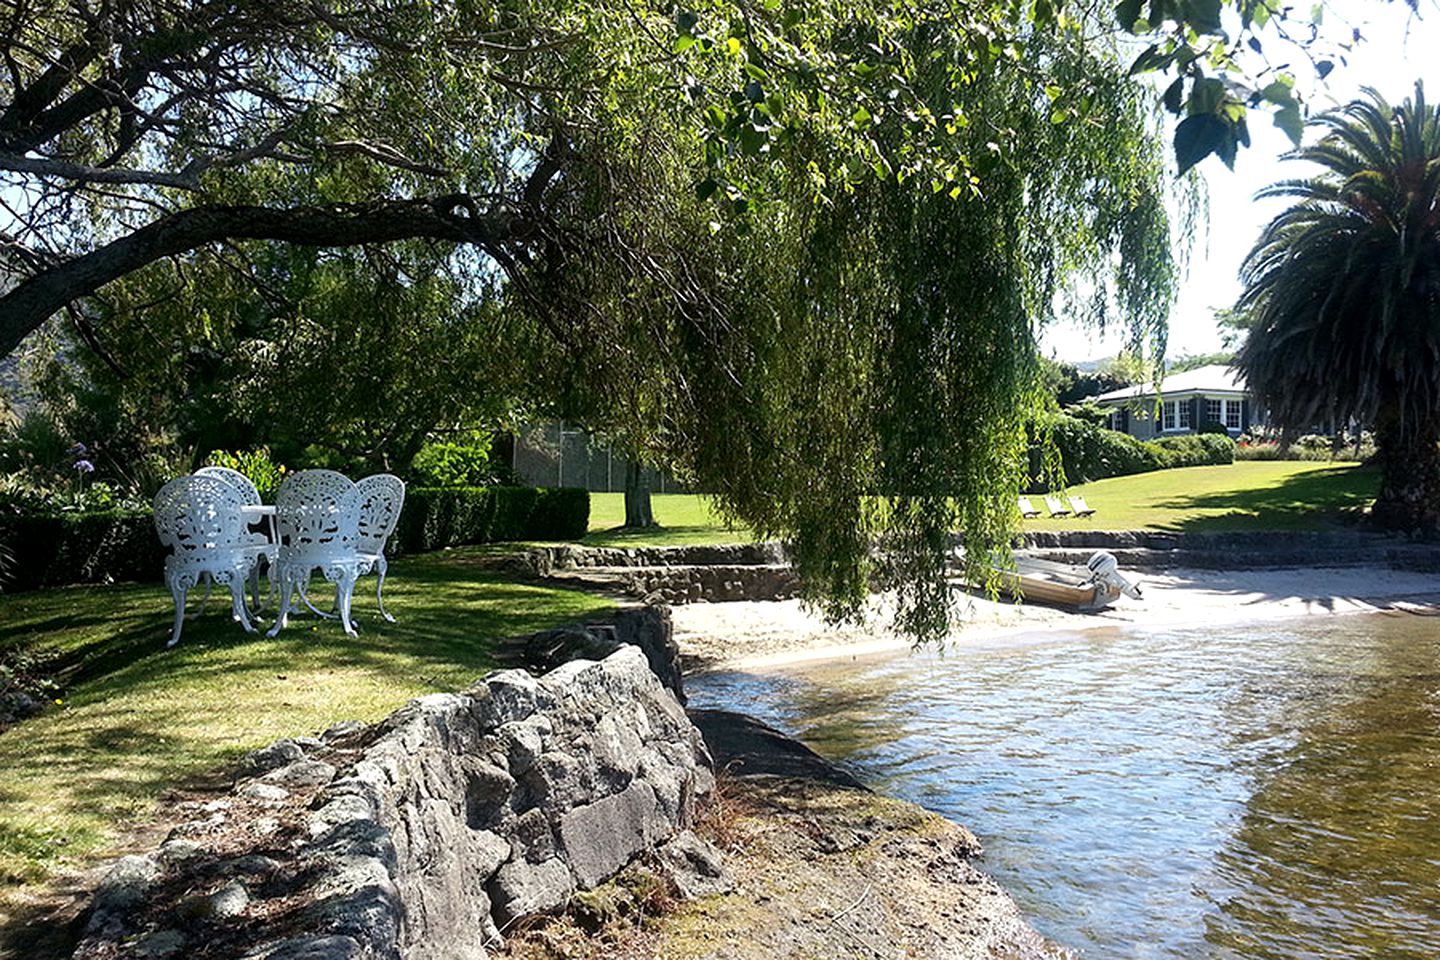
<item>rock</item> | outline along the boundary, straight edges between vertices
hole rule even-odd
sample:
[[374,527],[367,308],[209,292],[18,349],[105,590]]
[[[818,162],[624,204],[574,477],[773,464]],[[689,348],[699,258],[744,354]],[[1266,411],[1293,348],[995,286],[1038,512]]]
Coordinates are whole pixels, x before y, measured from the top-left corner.
[[159,876],[160,870],[155,858],[149,856],[131,855],[120,858],[105,876],[96,892],[94,903],[95,913],[111,913],[130,909],[141,903]]
[[234,880],[209,897],[210,909],[210,915],[220,919],[235,916],[243,913],[249,903],[250,898],[246,889],[240,882]]
[[537,865],[521,860],[513,860],[500,868],[487,888],[497,921],[503,926],[522,916],[556,911],[565,905],[575,891],[575,881],[565,863],[557,857]]
[[266,948],[261,952],[249,954],[244,960],[358,960],[364,951],[359,941],[349,936],[323,936],[287,940]]
[[[696,794],[710,782],[705,745],[672,694],[660,684],[642,650],[627,644],[602,661],[576,661],[537,679],[519,670],[494,674],[464,694],[435,694],[412,702],[328,757],[341,769],[306,752],[317,744],[288,740],[252,754],[247,767],[265,772],[236,787],[235,799],[202,805],[212,819],[177,831],[209,845],[168,846],[164,859],[184,858],[186,887],[207,891],[175,905],[145,902],[159,871],[156,861],[140,857],[117,872],[108,899],[96,902],[116,909],[91,928],[77,956],[86,960],[134,958],[146,930],[169,929],[178,912],[198,927],[178,929],[193,945],[200,936],[218,960],[231,943],[246,943],[250,960],[347,960],[351,958],[484,958],[504,926],[525,915],[561,910],[579,888],[592,888],[690,823]],[[256,816],[257,802],[292,804],[273,816]],[[706,860],[697,854],[692,871],[701,876]],[[292,806],[304,789],[309,809]]]
[[163,843],[158,852],[157,856],[160,863],[167,867],[204,854],[204,847],[200,844],[193,841],[181,838],[172,838]]
[[267,878],[279,872],[281,868],[279,861],[267,856],[256,854],[251,854],[236,858],[228,863],[229,869],[236,873],[262,878]]
[[348,739],[369,729],[367,724],[358,721],[350,720],[337,723],[326,729],[321,735],[320,739],[326,744],[331,744]]
[[282,784],[289,787],[309,787],[322,785],[331,781],[336,775],[336,768],[325,761],[301,759],[285,766],[274,769],[264,775],[264,781],[273,784]]
[[283,739],[267,747],[248,753],[241,762],[241,770],[248,776],[259,776],[277,768],[291,764],[304,758],[304,749],[292,739]]
[[637,781],[624,791],[570,811],[561,817],[558,834],[578,885],[588,890],[620,870],[640,851],[646,848],[665,829],[659,818],[654,790],[646,783]]
[[8,714],[15,720],[25,719],[39,713],[43,708],[43,703],[23,691],[13,691],[0,698],[0,712]]
[[660,871],[673,885],[682,899],[690,899],[729,892],[734,889],[734,882],[725,869],[720,851],[707,841],[702,839],[688,829],[677,834],[656,850]]
[[289,791],[275,784],[257,781],[245,785],[236,792],[241,796],[254,799],[272,802],[285,801],[290,795]]
[[162,960],[177,955],[186,947],[187,937],[176,929],[162,929],[148,935],[137,944],[135,950],[136,955],[147,960]]

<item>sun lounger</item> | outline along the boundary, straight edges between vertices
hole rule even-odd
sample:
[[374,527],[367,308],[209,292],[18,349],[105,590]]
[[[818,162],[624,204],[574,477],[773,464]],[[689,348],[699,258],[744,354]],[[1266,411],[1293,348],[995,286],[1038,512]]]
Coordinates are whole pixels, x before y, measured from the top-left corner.
[[1070,515],[1070,510],[1064,506],[1059,497],[1047,495],[1043,498],[1047,508],[1052,518],[1064,517]]
[[1029,498],[1025,496],[1018,496],[1017,501],[1019,510],[1023,518],[1028,519],[1032,519],[1037,518],[1041,515],[1039,510],[1034,508]]
[[1094,509],[1088,507],[1083,496],[1071,496],[1067,498],[1075,517],[1089,517],[1095,513]]

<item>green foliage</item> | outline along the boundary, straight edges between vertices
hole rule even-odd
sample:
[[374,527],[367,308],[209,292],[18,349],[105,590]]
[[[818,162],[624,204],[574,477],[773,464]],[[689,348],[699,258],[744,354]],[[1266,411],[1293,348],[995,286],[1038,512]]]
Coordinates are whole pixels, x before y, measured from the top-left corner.
[[505,541],[548,540],[579,540],[587,533],[590,497],[584,489],[562,488],[499,487],[443,489],[414,487],[407,490],[405,506],[392,541],[395,552],[412,553],[453,546]]
[[1159,466],[1164,469],[1180,467],[1229,464],[1235,460],[1236,443],[1227,435],[1196,433],[1198,434],[1159,438],[1147,442],[1147,446],[1158,451]]
[[6,588],[7,592],[68,584],[159,579],[165,552],[157,538],[150,511],[115,510],[44,515],[6,515],[0,511],[0,543],[8,544],[14,556]]
[[1196,432],[1200,434],[1212,434],[1229,437],[1229,430],[1223,423],[1213,420],[1203,420],[1196,429]]
[[1058,453],[1062,471],[1063,483],[1068,486],[1110,477],[1122,476],[1169,468],[1232,463],[1235,458],[1235,444],[1228,436],[1196,435],[1168,437],[1147,442],[1064,414],[1051,416],[1031,430],[1036,438],[1031,447],[1029,488],[1038,491],[1050,485],[1041,466],[1045,448],[1043,433],[1047,429],[1050,442]]
[[1401,529],[1440,528],[1440,362],[1440,297],[1440,237],[1433,214],[1440,202],[1440,111],[1428,104],[1418,82],[1413,99],[1393,108],[1375,92],[1313,121],[1324,135],[1293,156],[1319,166],[1322,172],[1305,180],[1283,180],[1261,193],[1294,201],[1268,225],[1243,266],[1242,279],[1247,286],[1238,308],[1254,319],[1239,360],[1253,395],[1276,425],[1302,431],[1322,422],[1374,424],[1385,477],[1374,508],[1377,521]]
[[414,457],[410,470],[412,482],[418,486],[444,488],[479,487],[512,483],[512,473],[506,463],[492,457],[492,436],[484,435],[469,441],[448,441],[427,443]]
[[1212,353],[1182,356],[1166,363],[1167,375],[1176,374],[1206,366],[1215,365],[1229,365],[1234,361],[1235,355],[1232,351],[1221,351]]
[[213,451],[206,460],[208,465],[230,468],[246,476],[256,487],[263,502],[273,502],[275,493],[288,470],[284,465],[275,463],[271,458],[269,448],[262,446],[253,450],[227,451]]

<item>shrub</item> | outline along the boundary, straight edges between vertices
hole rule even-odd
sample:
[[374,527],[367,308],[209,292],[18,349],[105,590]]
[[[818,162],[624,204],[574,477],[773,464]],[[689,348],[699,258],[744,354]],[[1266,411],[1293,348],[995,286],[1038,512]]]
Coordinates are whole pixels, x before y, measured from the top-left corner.
[[118,510],[50,515],[0,516],[0,540],[11,553],[6,590],[22,590],[84,582],[155,580],[160,578],[166,552],[157,538],[149,511]]
[[1158,449],[1162,468],[1230,464],[1235,460],[1236,443],[1227,436],[1208,433],[1161,438],[1151,441],[1147,445]]
[[[1061,414],[1052,417],[1048,423],[1051,438],[1060,456],[1065,484],[1071,485],[1108,477],[1132,474],[1160,468],[1158,454],[1142,442],[1124,433],[1101,427]],[[1031,473],[1032,489],[1044,483],[1041,469],[1043,447],[1037,442],[1031,446]]]
[[237,451],[212,451],[207,460],[207,465],[224,467],[238,471],[254,483],[263,501],[272,503],[274,494],[285,477],[287,467],[273,461],[268,447],[262,446],[253,450]]
[[1196,434],[1209,435],[1220,435],[1229,438],[1229,430],[1224,424],[1213,420],[1204,420],[1196,430]]
[[[1152,441],[1141,441],[1124,433],[1101,427],[1062,414],[1053,416],[1048,422],[1051,438],[1060,456],[1064,484],[1072,485],[1110,477],[1127,475],[1174,467],[1232,463],[1235,458],[1235,444],[1229,437],[1210,434],[1170,437]],[[1038,439],[1030,448],[1030,491],[1042,490],[1045,485],[1042,466],[1044,450]]]
[[413,481],[417,486],[442,488],[481,487],[513,483],[509,466],[492,457],[492,438],[487,436],[474,442],[438,442],[427,444],[413,458],[410,473]]
[[[166,549],[158,542],[150,510],[118,510],[98,512],[36,514],[0,509],[0,545],[11,554],[5,588],[9,591],[91,582],[157,581],[162,573]],[[459,489],[410,488],[392,543],[392,551],[410,553],[459,545],[503,541],[580,539],[588,529],[589,493],[575,488],[492,487]]]
[[449,489],[417,487],[407,490],[406,502],[393,541],[398,552],[412,553],[460,545],[504,541],[543,540],[570,540],[582,538],[588,528],[589,492],[579,488],[494,487]]

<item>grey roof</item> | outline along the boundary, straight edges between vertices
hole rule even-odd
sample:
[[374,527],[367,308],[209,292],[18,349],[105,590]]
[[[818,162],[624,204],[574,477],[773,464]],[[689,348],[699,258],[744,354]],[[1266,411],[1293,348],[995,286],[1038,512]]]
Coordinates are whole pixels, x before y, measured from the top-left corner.
[[[1166,377],[1160,386],[1160,393],[1166,397],[1195,393],[1243,393],[1247,390],[1242,376],[1227,365],[1213,364]],[[1155,385],[1147,383],[1106,392],[1096,397],[1096,401],[1117,401],[1156,396]]]

